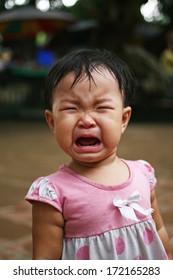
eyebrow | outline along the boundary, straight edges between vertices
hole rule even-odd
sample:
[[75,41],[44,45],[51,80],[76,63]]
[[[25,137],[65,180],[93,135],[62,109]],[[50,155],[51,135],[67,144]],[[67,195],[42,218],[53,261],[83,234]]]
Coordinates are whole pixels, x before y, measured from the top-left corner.
[[60,103],[70,102],[71,103],[78,104],[79,102],[79,101],[72,98],[66,98],[61,100],[60,99]]
[[[76,104],[80,103],[80,101],[76,99],[70,98],[65,98],[61,100],[60,103],[69,102]],[[112,102],[112,99],[110,98],[99,98],[93,103],[97,104],[109,102]]]
[[112,99],[110,98],[98,98],[95,102],[95,104],[105,103],[110,102],[112,102]]

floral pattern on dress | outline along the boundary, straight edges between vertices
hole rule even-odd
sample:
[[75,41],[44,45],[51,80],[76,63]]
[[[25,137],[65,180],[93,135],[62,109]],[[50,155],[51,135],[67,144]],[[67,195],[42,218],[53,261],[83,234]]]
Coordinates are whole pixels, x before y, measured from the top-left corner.
[[34,182],[31,186],[29,190],[28,195],[31,196],[35,194],[36,196],[36,193],[34,192],[38,191],[39,196],[50,200],[54,200],[58,197],[53,187],[52,187],[48,178],[42,178]]

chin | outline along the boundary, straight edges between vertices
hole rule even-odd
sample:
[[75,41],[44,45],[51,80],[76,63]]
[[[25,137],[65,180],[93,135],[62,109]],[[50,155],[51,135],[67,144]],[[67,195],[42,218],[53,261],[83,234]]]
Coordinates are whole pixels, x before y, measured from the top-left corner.
[[107,158],[108,157],[95,156],[91,155],[89,156],[88,154],[87,156],[72,158],[77,162],[78,162],[82,164],[91,164],[91,165],[100,163],[106,160]]

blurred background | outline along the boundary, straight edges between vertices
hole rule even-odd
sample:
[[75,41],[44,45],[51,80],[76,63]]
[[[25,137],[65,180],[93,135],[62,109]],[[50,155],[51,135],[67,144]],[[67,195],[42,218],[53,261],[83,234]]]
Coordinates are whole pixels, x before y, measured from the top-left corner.
[[157,193],[161,212],[170,237],[172,249],[173,251],[173,204],[171,199],[173,195],[173,159],[172,155],[173,123],[173,0],[132,0],[126,1],[116,0],[1,0],[0,5],[0,153],[1,157],[0,170],[0,259],[31,259],[31,206],[24,199],[25,194],[34,179],[57,170],[60,164],[69,160],[57,146],[44,121],[44,108],[42,98],[42,93],[45,78],[51,65],[62,55],[71,50],[86,47],[106,48],[114,52],[127,62],[136,76],[137,90],[132,104],[133,112],[130,124],[119,148],[119,156],[129,159],[144,159],[150,162],[155,168],[158,181]]

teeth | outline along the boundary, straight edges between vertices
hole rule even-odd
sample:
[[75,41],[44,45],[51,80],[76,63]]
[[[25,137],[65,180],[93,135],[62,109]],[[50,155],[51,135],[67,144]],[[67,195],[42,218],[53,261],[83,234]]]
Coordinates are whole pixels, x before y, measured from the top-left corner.
[[78,138],[76,142],[78,146],[92,146],[99,145],[100,142],[97,138],[93,137],[81,137],[79,138]]

